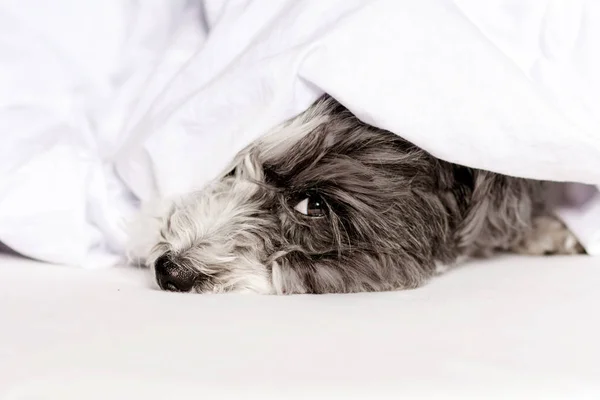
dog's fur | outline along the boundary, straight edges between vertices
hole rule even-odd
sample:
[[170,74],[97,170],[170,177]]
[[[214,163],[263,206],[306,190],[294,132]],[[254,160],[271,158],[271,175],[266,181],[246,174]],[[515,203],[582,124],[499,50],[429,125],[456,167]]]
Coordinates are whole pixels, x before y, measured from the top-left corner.
[[[229,168],[220,177],[200,191],[171,202],[155,216],[145,215],[133,236],[136,252],[154,272],[162,289],[208,293],[242,291],[283,294],[302,293],[337,293],[392,290],[417,287],[432,275],[466,257],[488,256],[499,251],[514,251],[533,254],[574,253],[583,251],[574,237],[550,212],[544,198],[544,183],[458,166],[438,159],[396,135],[363,123],[333,99],[325,96],[303,114],[272,131],[239,153]],[[320,203],[323,216],[306,216],[303,208],[308,197],[313,205]]]

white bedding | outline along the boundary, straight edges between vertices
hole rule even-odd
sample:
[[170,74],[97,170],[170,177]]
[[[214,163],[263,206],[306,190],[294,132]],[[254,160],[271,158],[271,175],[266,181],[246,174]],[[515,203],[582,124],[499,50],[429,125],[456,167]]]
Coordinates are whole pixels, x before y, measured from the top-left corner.
[[[197,0],[150,0],[139,2],[80,0],[1,0],[0,9],[0,242],[39,260],[90,267],[113,264],[125,252],[124,223],[141,200],[187,192],[213,178],[235,152],[274,125],[303,110],[324,91],[329,92],[367,122],[396,132],[445,160],[519,176],[600,184],[600,2],[593,0],[327,0]],[[600,253],[600,201],[583,215],[571,218],[589,251]]]
[[[279,0],[143,0],[0,0],[0,240],[19,252],[41,260],[84,268],[59,267],[0,254],[0,398],[10,400],[53,399],[288,398],[421,398],[600,399],[600,324],[596,307],[600,302],[598,260],[590,257],[550,258],[502,258],[458,268],[418,290],[375,294],[279,297],[230,295],[194,296],[150,290],[145,273],[130,268],[96,269],[119,262],[125,243],[123,224],[143,199],[189,191],[213,177],[236,151],[270,127],[299,112],[326,90],[367,122],[390,129],[447,160],[521,176],[600,184],[600,2],[593,0]],[[599,254],[600,198],[582,208],[563,213],[587,245]]]
[[499,398],[510,399],[600,399],[600,326],[598,315],[600,271],[595,260],[589,257],[545,258],[506,258],[465,266],[435,279],[418,290],[389,293],[285,297],[245,295],[189,295],[149,290],[141,271],[124,268],[93,270],[46,265],[4,256],[0,258],[0,398],[8,400],[143,399],[233,398],[240,399],[343,399]]

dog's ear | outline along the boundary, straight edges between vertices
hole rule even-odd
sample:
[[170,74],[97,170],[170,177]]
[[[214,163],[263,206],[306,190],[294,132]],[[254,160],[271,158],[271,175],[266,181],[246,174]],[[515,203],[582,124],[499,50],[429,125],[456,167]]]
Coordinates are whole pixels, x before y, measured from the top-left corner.
[[485,256],[494,251],[508,250],[519,238],[521,234],[531,225],[532,214],[535,207],[536,197],[541,191],[541,183],[524,179],[508,177],[490,172],[478,170],[472,170],[472,180],[465,175],[461,179],[463,189],[466,193],[470,184],[472,189],[466,198],[468,203],[465,209],[463,218],[457,231],[457,241],[459,248],[467,254],[474,256]]
[[394,254],[357,252],[349,254],[344,254],[337,258],[327,258],[317,259],[301,252],[291,252],[277,260],[272,266],[272,281],[276,294],[301,294],[348,293],[393,290],[415,288],[419,286],[431,275],[434,268],[434,263],[428,264],[409,256],[407,252]]

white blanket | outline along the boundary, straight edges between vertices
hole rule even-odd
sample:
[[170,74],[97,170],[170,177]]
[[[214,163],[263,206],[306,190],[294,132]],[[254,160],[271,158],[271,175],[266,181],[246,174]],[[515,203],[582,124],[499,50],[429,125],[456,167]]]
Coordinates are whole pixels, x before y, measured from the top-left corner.
[[[78,0],[0,0],[0,240],[21,253],[51,262],[84,265],[107,265],[124,253],[124,222],[141,200],[187,192],[211,179],[238,150],[276,124],[300,112],[325,91],[333,95],[365,122],[393,131],[443,159],[465,165],[523,177],[600,184],[600,44],[600,2],[593,0],[418,0],[198,0],[148,0],[141,2]],[[600,253],[600,204],[572,218],[589,250]]]

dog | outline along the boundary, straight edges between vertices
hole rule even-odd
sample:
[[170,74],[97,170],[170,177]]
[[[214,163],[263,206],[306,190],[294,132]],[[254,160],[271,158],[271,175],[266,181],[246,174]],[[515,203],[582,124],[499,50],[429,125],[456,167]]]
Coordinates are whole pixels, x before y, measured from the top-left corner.
[[554,216],[546,198],[547,183],[507,176],[457,165],[440,160],[397,135],[362,122],[332,97],[325,95],[305,112],[271,131],[241,151],[223,173],[201,190],[164,203],[152,212],[143,211],[132,232],[134,254],[151,269],[159,288],[170,291],[203,293],[248,292],[267,294],[311,294],[386,291],[416,288],[432,277],[468,258],[489,256],[499,252],[512,252],[536,255],[583,253],[583,249],[573,234]]

